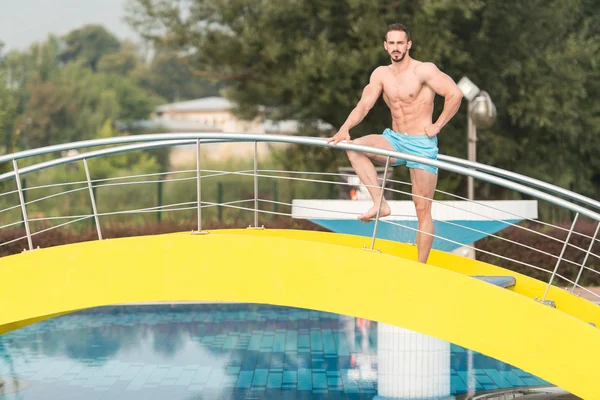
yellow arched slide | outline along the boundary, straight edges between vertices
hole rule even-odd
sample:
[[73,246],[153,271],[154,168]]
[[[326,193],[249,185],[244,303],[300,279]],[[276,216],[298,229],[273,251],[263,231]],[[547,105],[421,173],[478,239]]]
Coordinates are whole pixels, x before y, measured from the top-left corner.
[[[586,399],[600,399],[600,368],[596,368],[600,355],[600,331],[588,323],[600,324],[600,307],[557,288],[551,288],[548,298],[556,302],[556,310],[532,299],[543,295],[544,283],[486,264],[441,252],[433,252],[427,265],[415,262],[416,250],[413,246],[378,240],[375,247],[382,252],[363,249],[371,244],[368,238],[320,232],[281,230],[223,230],[204,235],[185,233],[94,241],[31,251],[0,259],[2,286],[0,293],[0,333],[58,314],[102,305],[161,301],[219,301],[261,303],[306,308],[360,317],[395,325],[430,335],[485,354],[513,365]],[[515,275],[517,284],[510,289],[504,289],[471,277],[470,275]]]

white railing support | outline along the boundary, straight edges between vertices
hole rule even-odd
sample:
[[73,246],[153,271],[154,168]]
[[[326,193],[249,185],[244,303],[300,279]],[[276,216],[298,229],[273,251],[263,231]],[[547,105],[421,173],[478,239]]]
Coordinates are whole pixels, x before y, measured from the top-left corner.
[[201,143],[200,139],[196,139],[196,180],[197,198],[196,202],[197,216],[197,230],[195,233],[192,229],[192,234],[207,234],[209,231],[202,231],[202,196],[201,187],[202,189],[201,180],[202,176],[201,163]]
[[257,173],[258,167],[258,142],[255,141],[254,144],[254,196],[254,227],[258,229],[258,177]]
[[380,195],[378,207],[376,216],[375,223],[372,240],[371,245],[371,250],[375,249],[374,248],[379,221],[380,212],[383,201],[388,170],[389,169],[390,157],[388,156],[386,160],[385,168],[382,182]]
[[87,162],[88,161],[84,157],[83,162],[89,191],[93,212],[96,227],[97,231],[98,239],[101,240],[103,239],[100,225],[99,220],[97,208],[94,194],[91,179]]
[[577,213],[573,221],[570,229],[566,238],[560,255],[557,261],[554,269],[542,299],[542,303],[546,301],[547,295],[555,277],[560,263],[563,257],[572,233],[577,221],[578,217],[579,217],[579,213]]
[[597,235],[599,231],[600,227],[600,221],[597,225],[595,232],[592,238],[588,249],[584,258],[572,289],[571,292],[574,292],[577,286],[580,279],[586,263],[588,258],[595,243]]
[[29,250],[33,250],[32,239],[28,220],[26,207],[23,193],[17,161],[13,158],[13,166],[17,187],[21,208],[24,225],[25,227]]

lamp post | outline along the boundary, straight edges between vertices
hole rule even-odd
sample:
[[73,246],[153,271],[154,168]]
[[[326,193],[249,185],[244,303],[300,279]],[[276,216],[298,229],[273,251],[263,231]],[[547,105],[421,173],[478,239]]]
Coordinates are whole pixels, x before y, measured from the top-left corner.
[[[496,117],[496,109],[489,95],[466,77],[464,77],[458,82],[458,86],[468,102],[467,117],[467,139],[468,161],[476,161],[477,127],[488,128],[492,126]],[[473,243],[468,247],[463,247],[457,250],[456,253],[469,258],[475,259],[475,244]],[[474,178],[468,175],[467,180],[467,197],[470,201],[474,199]]]
[[[477,127],[488,128],[492,126],[496,118],[497,113],[494,105],[488,93],[479,89],[475,84],[466,77],[464,77],[457,83],[464,96],[468,101],[468,109],[467,113],[468,125],[467,131],[468,149],[468,161],[476,161]],[[468,176],[468,200],[474,200],[474,182],[473,177]]]

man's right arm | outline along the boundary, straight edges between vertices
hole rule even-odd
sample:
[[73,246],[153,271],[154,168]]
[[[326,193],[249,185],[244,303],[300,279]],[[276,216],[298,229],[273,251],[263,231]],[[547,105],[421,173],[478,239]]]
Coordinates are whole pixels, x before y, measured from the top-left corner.
[[346,120],[335,135],[329,139],[327,143],[333,143],[335,145],[343,140],[350,141],[349,130],[360,123],[365,117],[376,102],[380,95],[383,89],[381,74],[381,67],[378,67],[371,75],[369,84],[364,89],[360,100],[356,106],[351,112]]

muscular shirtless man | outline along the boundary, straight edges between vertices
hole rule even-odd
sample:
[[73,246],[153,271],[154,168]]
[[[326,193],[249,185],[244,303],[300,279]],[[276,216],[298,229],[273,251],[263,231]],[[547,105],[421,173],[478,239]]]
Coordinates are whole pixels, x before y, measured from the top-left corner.
[[[360,100],[338,132],[327,141],[335,145],[343,140],[350,142],[349,130],[361,122],[383,91],[383,98],[391,111],[392,121],[392,129],[386,129],[381,135],[375,134],[362,137],[353,141],[353,143],[416,155],[433,159],[438,159],[437,135],[455,114],[460,106],[462,93],[452,79],[431,63],[418,61],[410,57],[409,50],[412,45],[408,29],[403,24],[391,24],[388,28],[385,38],[384,47],[391,57],[391,64],[379,67],[372,73],[369,84],[365,87]],[[434,226],[431,214],[431,203],[437,183],[437,168],[425,164],[397,159],[390,159],[393,166],[406,164],[410,171],[413,197],[418,223],[416,242],[418,249],[418,261],[426,264],[433,240]],[[373,207],[358,218],[364,222],[376,217],[379,201],[383,194],[378,187],[377,174],[372,161],[385,165],[386,157],[378,155],[347,151],[349,159],[360,180],[366,185],[373,200]],[[443,110],[436,122],[432,124],[433,102],[436,93],[445,99]],[[384,197],[381,205],[380,218],[390,214],[390,208]]]

